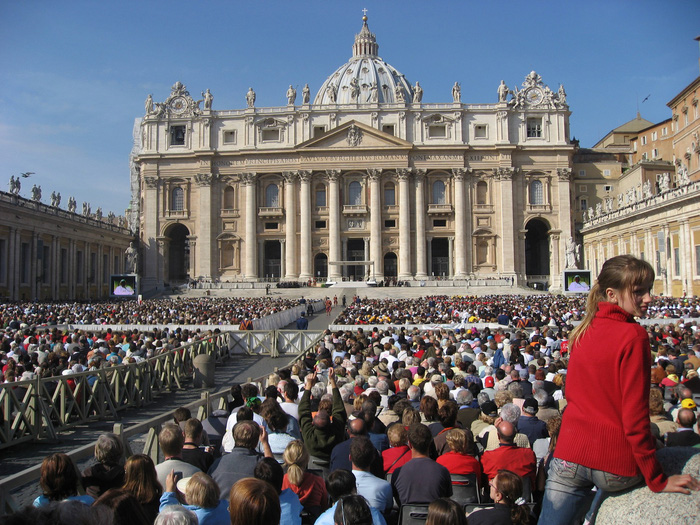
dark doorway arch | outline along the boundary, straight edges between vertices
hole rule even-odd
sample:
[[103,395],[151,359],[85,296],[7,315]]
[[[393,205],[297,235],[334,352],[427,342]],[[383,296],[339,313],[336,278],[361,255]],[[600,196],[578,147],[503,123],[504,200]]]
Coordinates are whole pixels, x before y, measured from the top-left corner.
[[278,280],[281,275],[281,244],[279,240],[269,240],[264,242],[264,251],[263,274],[266,279]]
[[314,258],[314,277],[317,279],[327,279],[328,275],[328,259],[326,253],[318,253]]
[[526,225],[525,249],[526,269],[526,275],[530,276],[535,275],[550,275],[549,225],[541,219],[531,219]]
[[[363,239],[347,239],[347,259],[350,261],[365,261],[365,244]],[[359,281],[364,281],[367,270],[367,267],[363,265],[354,265],[352,266],[347,266],[347,276],[350,280]]]
[[397,255],[392,252],[385,253],[383,265],[384,269],[384,276],[386,277],[397,278],[398,274]]
[[190,250],[189,239],[190,232],[186,226],[180,223],[171,225],[166,231],[165,236],[169,238],[168,255],[168,263],[167,278],[169,283],[177,283],[186,281],[189,277]]
[[447,238],[433,238],[431,242],[431,272],[434,277],[450,277],[449,272],[449,244]]

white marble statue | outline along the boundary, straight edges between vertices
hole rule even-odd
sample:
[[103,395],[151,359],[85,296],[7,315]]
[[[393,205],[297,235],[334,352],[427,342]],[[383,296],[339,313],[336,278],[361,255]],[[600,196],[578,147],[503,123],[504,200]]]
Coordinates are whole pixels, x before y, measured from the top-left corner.
[[401,103],[405,102],[405,96],[403,87],[401,84],[397,84],[395,88],[395,100],[397,103]]
[[505,84],[504,80],[501,80],[501,82],[497,89],[498,97],[498,101],[501,102],[506,102],[509,91],[509,87]]
[[360,93],[359,80],[355,77],[353,77],[350,81],[350,97],[352,101],[357,101]]
[[126,269],[128,273],[136,273],[138,266],[138,253],[134,245],[133,240],[125,251],[127,268]]
[[422,101],[423,91],[422,87],[421,87],[417,81],[414,87],[413,103],[419,103]]
[[294,105],[296,100],[297,92],[295,88],[291,85],[289,85],[289,87],[286,93],[287,100],[287,104],[290,105]]
[[687,166],[681,163],[677,171],[677,178],[679,186],[684,186],[690,183],[690,179]]
[[598,217],[602,216],[603,212],[602,211],[602,202],[601,204],[600,202],[596,204],[595,213],[596,213],[596,217]]
[[617,208],[620,209],[624,206],[624,195],[621,193],[617,195]]
[[453,100],[454,103],[460,103],[461,101],[461,87],[459,83],[457,82],[456,81],[452,88],[452,92]]
[[210,92],[210,89],[207,89],[206,92],[202,92],[202,96],[204,97],[204,109],[207,110],[212,110],[213,96]]
[[652,195],[652,191],[651,182],[648,180],[646,180],[643,185],[642,188],[643,198],[646,199],[650,198]]
[[101,207],[98,207],[95,213],[95,216],[96,220],[101,221],[103,217],[103,212]]
[[255,103],[256,97],[256,96],[255,92],[252,87],[248,87],[250,88],[246,94],[246,99],[247,107],[249,108],[253,108]]
[[41,191],[41,187],[34,184],[31,190],[32,198],[35,202],[40,202],[41,200],[42,193]]
[[605,213],[609,213],[613,212],[613,198],[611,197],[606,197],[605,200]]
[[154,103],[153,98],[151,94],[149,94],[146,100],[145,105],[145,111],[146,115],[149,115],[153,113],[154,107]]
[[565,250],[565,258],[566,268],[569,269],[576,268],[576,244],[573,238],[570,235],[566,241]]
[[302,91],[302,104],[309,104],[310,100],[310,89],[308,83],[306,83]]
[[332,103],[336,103],[337,99],[337,86],[332,83],[328,85],[327,89],[329,100]]
[[373,102],[378,102],[378,87],[376,82],[372,82],[370,86],[370,101]]
[[669,191],[670,187],[670,177],[669,173],[662,173],[659,179],[658,186],[659,184],[659,189],[660,193],[663,193]]
[[77,203],[75,198],[72,196],[70,196],[68,202],[68,211],[72,213],[75,213],[77,207]]

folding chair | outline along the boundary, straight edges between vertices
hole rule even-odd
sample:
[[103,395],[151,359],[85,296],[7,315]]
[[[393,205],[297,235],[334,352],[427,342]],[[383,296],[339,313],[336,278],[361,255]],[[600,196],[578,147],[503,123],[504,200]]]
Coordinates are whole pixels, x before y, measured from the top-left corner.
[[401,506],[401,509],[399,519],[399,525],[422,525],[426,522],[428,514],[428,504],[406,504]]
[[481,501],[479,494],[479,486],[476,474],[462,475],[451,474],[453,496],[452,494],[451,499],[463,506],[472,503],[480,503]]

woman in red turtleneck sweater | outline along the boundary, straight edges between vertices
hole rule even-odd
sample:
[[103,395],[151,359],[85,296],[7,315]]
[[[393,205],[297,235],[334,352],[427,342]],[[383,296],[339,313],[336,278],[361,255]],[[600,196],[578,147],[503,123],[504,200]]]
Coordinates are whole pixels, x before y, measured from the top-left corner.
[[[644,315],[651,300],[650,292],[654,281],[654,269],[646,262],[629,255],[621,255],[606,261],[588,297],[586,314],[582,322],[571,334],[570,342],[571,354],[566,382],[567,405],[553,459],[550,466],[539,524],[568,524],[583,516],[593,499],[592,486],[598,487],[598,498],[605,492],[617,492],[644,482],[655,492],[682,492],[700,489],[700,483],[689,475],[665,476],[656,458],[655,442],[650,431],[649,402],[651,356],[648,334],[633,318]],[[589,518],[596,512],[598,499]]]

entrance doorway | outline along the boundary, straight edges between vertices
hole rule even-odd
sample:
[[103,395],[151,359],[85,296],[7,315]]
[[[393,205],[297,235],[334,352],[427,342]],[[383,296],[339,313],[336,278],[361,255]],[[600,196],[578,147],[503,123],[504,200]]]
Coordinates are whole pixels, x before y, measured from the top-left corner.
[[279,240],[269,240],[264,243],[263,275],[266,279],[279,280],[281,273],[281,244]]
[[[365,244],[363,239],[348,239],[347,244],[347,261],[365,261],[365,255],[364,248]],[[360,281],[364,281],[366,271],[366,267],[362,265],[352,265],[350,266],[346,266],[346,276],[349,280]]]
[[526,271],[526,276],[549,276],[550,272],[549,249],[549,225],[540,219],[531,219],[526,225],[525,249]]
[[167,260],[168,266],[166,274],[168,282],[172,284],[188,281],[190,269],[190,247],[188,237],[190,233],[187,227],[181,224],[174,224],[166,230],[165,235],[169,240]]
[[397,278],[398,274],[397,255],[392,252],[388,252],[384,257],[384,277]]
[[320,253],[315,256],[314,261],[314,277],[318,280],[327,280],[328,274],[328,259],[325,253]]
[[433,276],[438,277],[449,277],[449,246],[447,238],[434,238],[431,242],[431,271]]

